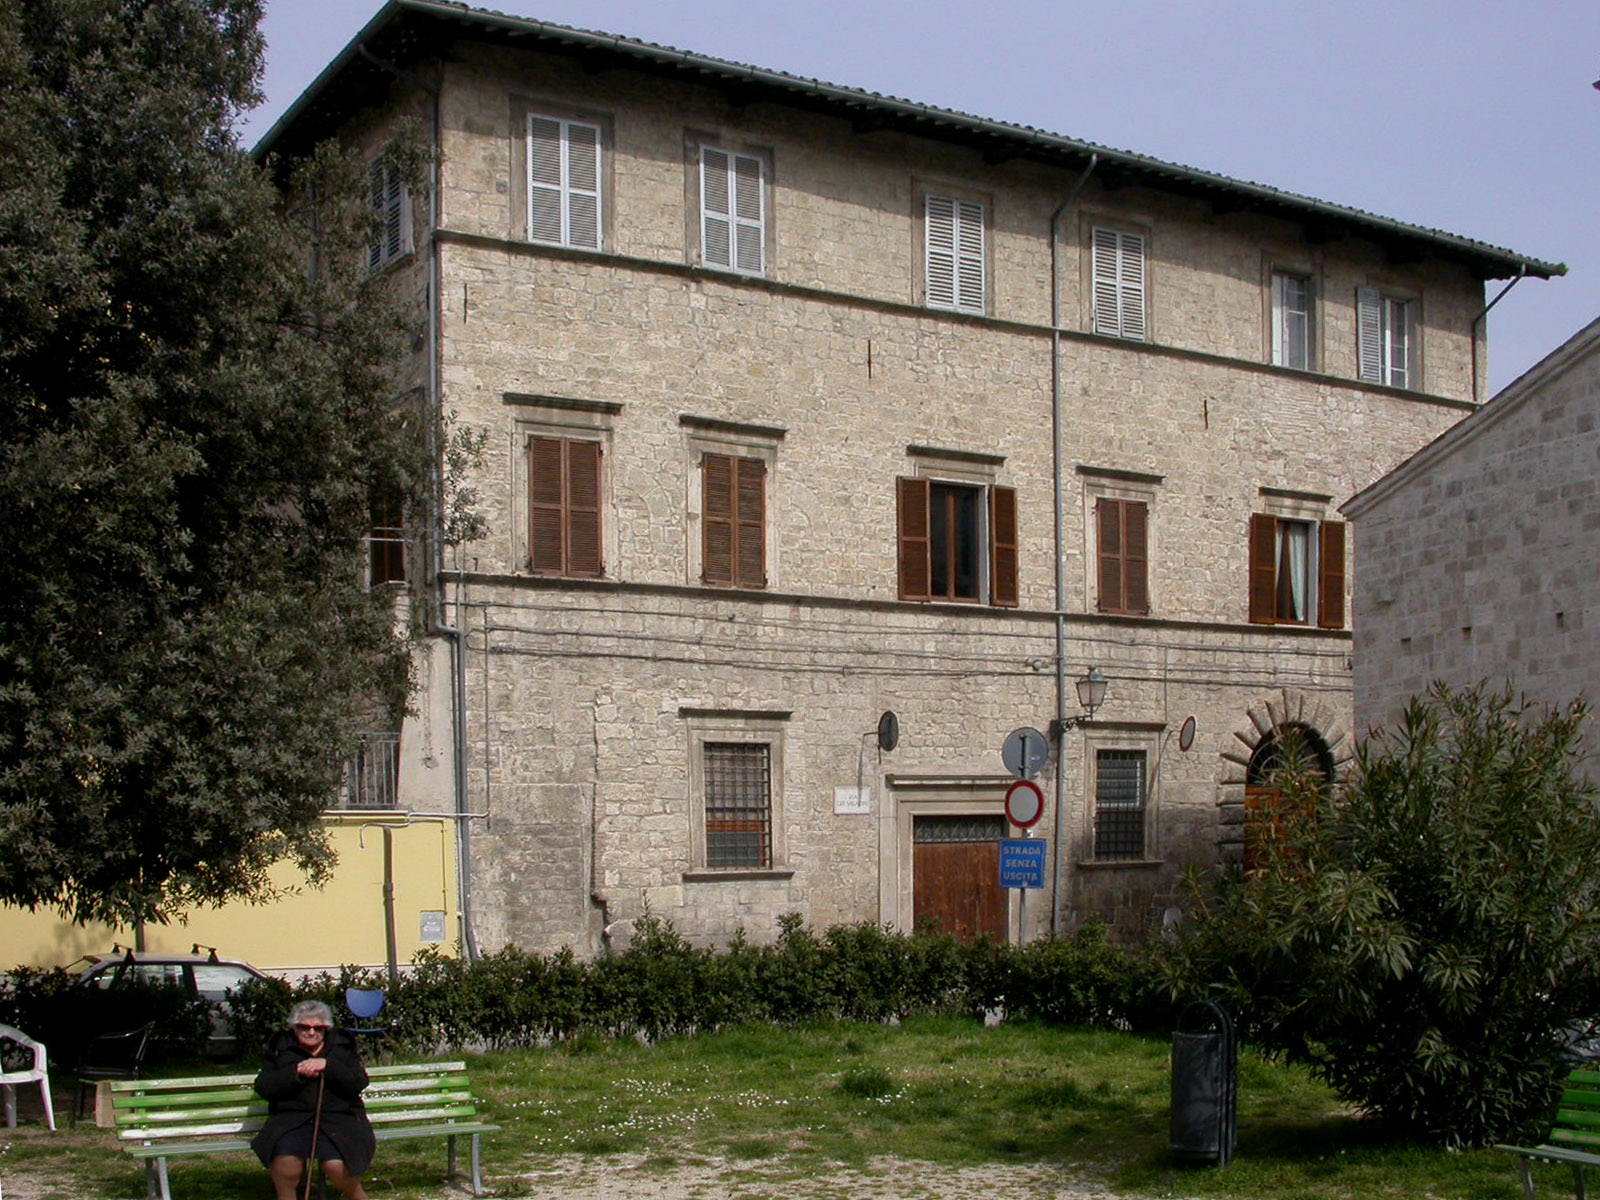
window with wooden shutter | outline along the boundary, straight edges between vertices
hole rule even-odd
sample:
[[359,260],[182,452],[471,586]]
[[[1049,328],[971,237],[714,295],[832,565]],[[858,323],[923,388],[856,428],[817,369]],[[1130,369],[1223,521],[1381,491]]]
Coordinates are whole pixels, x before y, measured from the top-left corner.
[[529,517],[529,568],[536,573],[592,578],[603,574],[601,533],[600,488],[601,445],[596,441],[536,436],[528,438]]
[[903,477],[897,480],[897,518],[899,598],[907,600],[930,600],[929,507],[929,484],[926,479]]
[[985,241],[983,205],[944,196],[928,195],[924,202],[926,301],[929,307],[976,313],[985,312]]
[[1019,604],[1018,564],[1018,520],[1015,488],[992,486],[990,492],[991,582],[990,603],[996,606],[1014,607]]
[[410,250],[405,186],[399,173],[390,162],[379,160],[372,163],[370,170],[370,203],[378,219],[379,227],[377,239],[369,246],[369,267],[375,270],[401,258]]
[[1277,518],[1269,514],[1258,513],[1251,516],[1249,535],[1249,619],[1251,623],[1276,624],[1277,567],[1276,562],[1277,538]]
[[707,453],[702,456],[703,534],[702,574],[704,582],[713,585],[753,588],[766,587],[764,532],[765,528],[765,463],[759,459]]
[[1147,310],[1144,235],[1100,227],[1092,229],[1093,329],[1095,333],[1136,340],[1147,339]]
[[764,164],[760,158],[704,146],[701,151],[701,238],[702,260],[705,265],[755,275],[764,274],[765,230],[765,181]]
[[601,248],[601,132],[598,125],[530,113],[527,132],[528,198],[528,237],[530,241],[588,249]]
[[1098,610],[1104,612],[1144,615],[1149,612],[1148,584],[1147,507],[1144,502],[1101,497],[1096,503],[1098,578]]
[[1252,623],[1310,625],[1326,628],[1343,628],[1345,623],[1344,595],[1345,579],[1345,524],[1285,518],[1260,512],[1251,516],[1249,550],[1249,619]]
[[1321,522],[1319,530],[1320,539],[1319,558],[1319,597],[1317,622],[1320,627],[1337,629],[1345,626],[1344,599],[1345,584],[1346,526],[1341,522]]
[[[914,477],[897,479],[897,524],[899,597],[908,600],[987,602],[999,606],[1016,606],[1019,602],[1018,573],[1018,519],[1014,488],[940,482]],[[987,574],[988,596],[982,595]]]

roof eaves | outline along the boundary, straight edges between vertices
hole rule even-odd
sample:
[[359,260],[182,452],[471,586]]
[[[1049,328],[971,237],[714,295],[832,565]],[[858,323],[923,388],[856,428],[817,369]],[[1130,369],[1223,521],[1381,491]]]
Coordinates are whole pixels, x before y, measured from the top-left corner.
[[754,66],[700,55],[667,46],[472,7],[449,0],[389,0],[260,140],[254,152],[259,160],[272,152],[362,54],[362,47],[394,23],[408,16],[451,23],[468,32],[495,32],[517,41],[533,38],[782,94],[805,107],[853,112],[889,125],[900,121],[927,135],[1015,148],[1015,157],[1030,156],[1057,163],[1067,160],[1079,165],[1097,155],[1102,175],[1107,169],[1129,175],[1129,182],[1195,196],[1231,197],[1234,208],[1245,207],[1304,223],[1319,220],[1377,240],[1409,244],[1464,261],[1487,279],[1525,274],[1545,279],[1566,274],[1566,265],[1527,257],[1505,248],[1436,229],[1412,225],[1366,211],[1038,129]]

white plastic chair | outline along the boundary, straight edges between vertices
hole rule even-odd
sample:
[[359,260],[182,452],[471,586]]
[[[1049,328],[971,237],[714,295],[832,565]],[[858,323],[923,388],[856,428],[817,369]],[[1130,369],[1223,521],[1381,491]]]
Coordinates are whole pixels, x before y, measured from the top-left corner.
[[32,1053],[32,1065],[30,1069],[6,1071],[0,1063],[0,1089],[3,1093],[7,1128],[15,1128],[17,1123],[16,1084],[35,1083],[39,1085],[46,1123],[52,1132],[56,1129],[48,1071],[46,1047],[11,1026],[0,1025],[0,1041],[9,1041]]

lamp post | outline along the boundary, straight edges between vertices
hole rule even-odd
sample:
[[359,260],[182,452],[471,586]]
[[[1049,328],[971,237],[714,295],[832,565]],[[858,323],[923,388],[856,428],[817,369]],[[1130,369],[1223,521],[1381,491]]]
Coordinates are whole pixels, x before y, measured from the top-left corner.
[[1085,710],[1082,714],[1070,717],[1062,716],[1051,721],[1050,735],[1053,740],[1059,741],[1066,731],[1089,722],[1095,713],[1104,703],[1108,688],[1108,681],[1097,667],[1093,667],[1075,682],[1075,686],[1080,706]]

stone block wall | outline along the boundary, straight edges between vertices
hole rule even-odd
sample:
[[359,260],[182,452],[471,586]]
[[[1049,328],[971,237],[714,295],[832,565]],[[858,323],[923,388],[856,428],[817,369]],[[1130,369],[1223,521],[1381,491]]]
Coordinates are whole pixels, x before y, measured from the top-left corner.
[[[1002,812],[1005,735],[1056,716],[1055,458],[1061,459],[1064,590],[1059,617],[1070,714],[1073,678],[1096,665],[1112,680],[1110,698],[1043,772],[1051,886],[1026,906],[1029,936],[1099,916],[1130,937],[1151,930],[1177,902],[1181,865],[1215,860],[1265,713],[1305,718],[1330,743],[1349,737],[1350,632],[1247,624],[1247,526],[1273,490],[1322,518],[1460,417],[1472,392],[1470,340],[1483,289],[1460,268],[1431,262],[1400,270],[1363,243],[1310,244],[1291,225],[1136,188],[1109,191],[1092,175],[1061,224],[1058,277],[1062,330],[1051,330],[1050,219],[1076,178],[1020,161],[988,166],[977,153],[761,103],[736,108],[714,90],[616,71],[594,74],[559,56],[464,47],[443,72],[438,367],[445,410],[489,439],[475,487],[489,532],[447,559],[451,622],[467,631],[467,761],[478,943],[597,952],[649,910],[697,941],[773,937],[780,915],[912,926],[911,830],[918,803],[980,816]],[[958,478],[1016,489],[1019,606],[908,603],[898,600],[895,481],[935,461]],[[608,130],[605,247],[600,254],[527,245],[520,230],[519,123],[528,110],[585,115]],[[602,441],[603,580],[554,580],[527,572],[527,436],[564,426]],[[696,738],[706,726],[757,731],[777,748],[772,869],[716,873],[701,863]],[[766,458],[766,589],[710,590],[699,579],[699,453],[719,437],[759,443]],[[708,136],[770,164],[770,258],[765,278],[741,278],[695,265],[693,146]],[[989,213],[987,314],[961,317],[921,306],[920,188],[982,199]],[[1140,344],[1090,335],[1084,248],[1097,222],[1148,233],[1152,341]],[[1353,294],[1373,283],[1422,298],[1425,394],[1356,385]],[[1124,487],[1150,503],[1150,617],[1098,613],[1093,502]],[[1099,750],[1141,750],[1148,764],[1145,851],[1135,862],[1094,862],[1094,790]],[[1270,367],[1266,299],[1273,267],[1313,274],[1319,296],[1318,374]],[[902,743],[881,755],[871,736],[883,711],[898,713]],[[836,812],[837,794],[867,790],[867,812]],[[1198,733],[1186,750],[1176,734],[1191,715]]]

